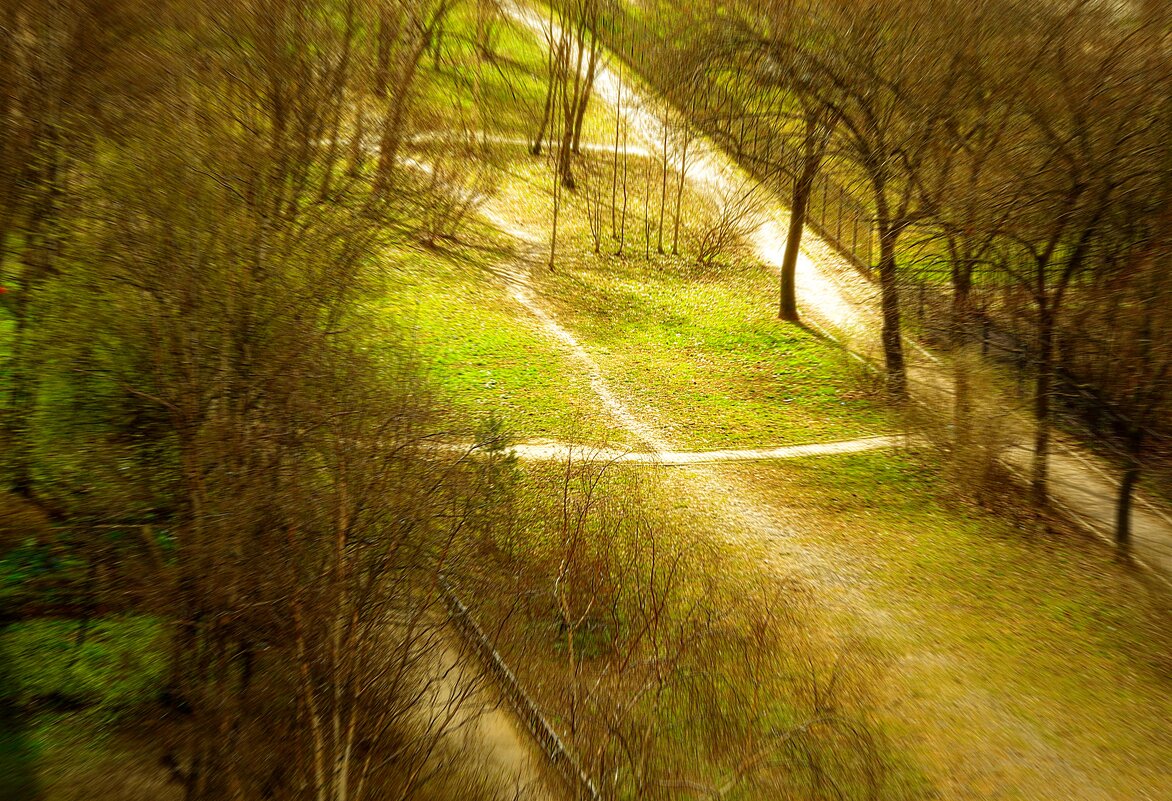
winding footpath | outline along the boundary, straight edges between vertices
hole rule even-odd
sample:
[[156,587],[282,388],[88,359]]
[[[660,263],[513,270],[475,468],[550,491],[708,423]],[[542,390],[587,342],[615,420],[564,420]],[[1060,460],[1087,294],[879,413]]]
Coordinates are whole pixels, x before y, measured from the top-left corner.
[[[774,449],[683,452],[613,391],[589,353],[543,302],[528,280],[530,270],[539,269],[545,254],[540,238],[508,209],[487,204],[484,216],[517,239],[520,255],[504,276],[509,297],[585,367],[592,389],[613,420],[640,444],[636,452],[605,452],[610,458],[679,465],[664,480],[681,501],[709,515],[715,531],[760,560],[782,582],[796,577],[811,587],[832,618],[847,621],[844,637],[861,631],[889,648],[890,675],[881,714],[907,730],[902,739],[912,748],[945,798],[1086,799],[1157,798],[1170,774],[1158,764],[1129,762],[1121,755],[1097,754],[1069,746],[1058,733],[1062,727],[1042,711],[1025,711],[998,684],[985,681],[985,665],[970,652],[953,650],[948,642],[927,642],[917,635],[933,611],[898,603],[877,603],[864,572],[805,534],[821,522],[807,510],[786,505],[786,499],[765,495],[749,476],[726,462],[897,447],[899,438],[877,438]],[[822,241],[808,235],[798,267],[798,290],[808,316],[863,359],[875,358],[879,332],[877,291]],[[1065,456],[1066,444],[1054,461],[1054,493],[1078,519],[1111,521],[1110,481],[1080,454]],[[624,82],[603,64],[596,79],[597,98],[620,112],[653,153],[662,141],[663,126],[652,95]],[[748,179],[716,149],[698,140],[689,144],[686,178],[714,198],[729,197],[729,187],[744,187]],[[918,398],[938,404],[949,391],[949,367],[913,344],[909,378]],[[1136,516],[1136,547],[1155,568],[1172,570],[1172,561],[1161,546],[1172,540],[1172,527],[1149,507]],[[760,217],[752,240],[762,261],[777,266],[784,250],[786,211],[777,202]],[[505,13],[548,46],[551,20],[524,7],[507,4]],[[527,443],[516,447],[520,458],[559,459],[574,451],[562,443]],[[1008,411],[1005,428],[1018,442],[1028,442],[1028,419]],[[1018,435],[1019,419],[1027,436]]]
[[[686,171],[687,179],[718,202],[754,190],[769,198],[768,206],[759,213],[751,238],[759,259],[778,270],[782,262],[789,216],[788,209],[709,141],[699,137],[688,142],[685,162],[682,144],[670,129],[664,136],[663,102],[634,82],[621,78],[604,62],[596,75],[595,90],[597,99],[619,110],[633,133],[644,142],[646,151],[661,154],[667,140],[667,162]],[[878,288],[860,274],[826,242],[807,229],[796,271],[797,294],[808,322],[872,364],[882,364],[881,323]],[[1054,434],[1049,464],[1051,498],[1054,505],[1098,538],[1112,545],[1119,481],[1110,465],[1068,438]],[[1133,504],[1131,557],[1168,587],[1172,587],[1172,514],[1140,493]],[[915,401],[934,407],[949,402],[953,395],[951,366],[913,341],[905,340],[909,389]],[[1023,478],[1029,474],[1034,423],[1008,397],[986,398],[986,408],[997,408],[998,422],[1006,446],[1002,458],[1011,470]],[[547,44],[551,37],[551,19],[519,3],[505,4],[505,13]]]

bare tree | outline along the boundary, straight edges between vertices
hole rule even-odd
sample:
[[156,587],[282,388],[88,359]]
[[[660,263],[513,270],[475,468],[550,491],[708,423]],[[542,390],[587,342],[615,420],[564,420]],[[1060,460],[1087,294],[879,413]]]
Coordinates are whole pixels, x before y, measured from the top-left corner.
[[1056,333],[1063,310],[1077,279],[1096,270],[1107,251],[1110,214],[1115,204],[1154,168],[1152,163],[1132,157],[1148,124],[1143,111],[1149,102],[1132,70],[1130,47],[1134,40],[1097,9],[1079,4],[1061,17],[1046,16],[1039,31],[1034,70],[1018,85],[1015,100],[1029,127],[1016,138],[1007,164],[1024,188],[1011,190],[1007,196],[1025,196],[1027,210],[1013,215],[1004,234],[1013,249],[1003,266],[1033,304],[1035,316],[1030,354],[1036,378],[1033,396],[1036,425],[1032,486],[1036,502],[1046,502],[1056,352]]
[[380,194],[386,194],[392,186],[401,146],[407,135],[405,127],[409,119],[413,93],[423,55],[432,46],[447,16],[458,0],[430,0],[420,3],[409,0],[394,0],[381,6],[378,24],[378,60],[373,90],[378,97],[389,95],[386,112],[382,120],[377,171],[378,179],[374,189]]

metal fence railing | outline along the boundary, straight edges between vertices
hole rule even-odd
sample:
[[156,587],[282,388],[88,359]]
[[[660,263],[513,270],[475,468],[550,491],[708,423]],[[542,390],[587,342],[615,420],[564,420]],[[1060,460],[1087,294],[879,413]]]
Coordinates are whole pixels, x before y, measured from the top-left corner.
[[[700,132],[713,140],[747,170],[784,201],[788,201],[795,175],[789,164],[785,137],[769,114],[763,112],[764,98],[738,95],[718,78],[704,79],[702,88],[694,83],[655,79],[661,76],[678,76],[678,71],[672,69],[668,45],[637,15],[621,8],[596,31],[608,48],[677,108],[690,110],[688,117]],[[827,170],[817,175],[807,209],[806,223],[861,271],[870,275],[878,250],[873,214],[856,192]]]
[[452,622],[477,653],[486,669],[496,681],[515,712],[534,738],[553,767],[565,782],[576,801],[598,801],[601,797],[594,782],[582,767],[576,755],[567,747],[542,714],[459,597],[446,577],[440,576],[439,581],[440,590]]
[[[805,223],[863,272],[869,275],[876,255],[875,234],[872,216],[868,209],[827,172],[821,171],[816,175],[807,206]],[[764,122],[753,118],[746,124],[747,115],[742,114],[739,120],[729,116],[701,117],[701,129],[735,159],[739,165],[763,183],[784,202],[788,202],[795,176],[782,151],[783,145],[777,141],[776,132]]]

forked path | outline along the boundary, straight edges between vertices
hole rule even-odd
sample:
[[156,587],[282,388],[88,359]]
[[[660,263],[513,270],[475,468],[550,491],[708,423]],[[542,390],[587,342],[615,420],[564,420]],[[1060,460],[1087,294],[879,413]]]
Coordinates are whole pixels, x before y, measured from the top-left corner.
[[[878,288],[865,279],[826,242],[807,229],[796,269],[797,296],[808,318],[855,353],[877,364],[882,361]],[[617,106],[633,133],[644,142],[646,149],[662,156],[676,168],[684,167],[689,181],[719,202],[744,187],[755,187],[764,197],[773,198],[769,190],[744,172],[716,146],[702,138],[689,140],[686,150],[670,125],[665,137],[664,103],[634,82],[622,79],[604,63],[599,69],[595,85],[596,97],[613,107]],[[1110,465],[1068,438],[1055,435],[1050,456],[1050,496],[1070,517],[1100,538],[1112,542],[1119,480]],[[1139,493],[1133,506],[1131,555],[1165,584],[1172,587],[1172,515],[1161,505]],[[912,341],[905,341],[909,387],[914,399],[935,406],[952,398],[951,370],[945,363]],[[1033,424],[1008,398],[988,398],[1000,411],[1000,428],[1009,445],[1003,457],[1007,466],[1024,478],[1030,470]],[[777,269],[781,266],[790,212],[773,199],[761,213],[751,239],[761,260]],[[517,3],[505,4],[506,13],[546,43],[557,29],[548,16]]]
[[[996,787],[1007,798],[1055,798],[1108,801],[1115,796],[1098,786],[1094,777],[1051,743],[1029,720],[1015,713],[1002,695],[981,690],[980,667],[940,652],[905,645],[904,634],[909,625],[906,614],[877,607],[859,588],[858,575],[836,563],[832,556],[800,542],[793,529],[811,522],[752,501],[753,488],[743,486],[712,459],[676,451],[664,437],[643,421],[612,391],[586,349],[554,317],[533,293],[524,270],[539,259],[520,259],[514,270],[505,274],[512,297],[539,321],[549,336],[573,353],[590,374],[592,388],[615,421],[654,451],[650,453],[576,450],[581,458],[625,457],[662,463],[676,456],[681,472],[666,477],[669,485],[681,500],[712,515],[712,525],[731,542],[778,566],[779,580],[798,576],[818,590],[818,596],[835,612],[855,621],[852,625],[888,644],[896,644],[888,713],[915,724],[918,742],[916,747],[925,767],[949,798],[974,799],[989,797],[984,789]],[[830,452],[851,452],[891,446],[897,438],[873,438],[869,440],[787,448],[791,456]],[[520,445],[519,457],[564,458],[576,453],[569,445]],[[533,241],[532,235],[491,209],[486,216],[521,240],[522,246]]]
[[[904,604],[885,605],[868,592],[866,578],[803,532],[820,524],[803,511],[780,507],[721,465],[692,462],[665,477],[674,493],[712,518],[713,529],[768,563],[777,563],[780,575],[803,578],[834,617],[848,621],[846,636],[859,629],[882,643],[892,660],[884,715],[917,732],[909,745],[946,798],[1106,799],[1158,797],[1164,771],[1142,768],[1138,781],[1129,769],[1103,754],[1091,754],[1066,744],[1043,714],[1023,712],[1011,693],[984,681],[982,663],[945,643],[926,644],[908,634],[923,628],[931,609]],[[540,240],[506,209],[488,207],[489,219],[518,238],[524,254],[507,277],[511,296],[539,321],[551,338],[567,348],[587,368],[594,391],[614,420],[660,457],[675,452],[668,440],[616,395],[587,351],[544,305],[529,283],[527,270],[542,259]],[[872,287],[838,263],[824,244],[813,240],[799,263],[799,289],[822,323],[865,355],[876,330]],[[654,149],[663,133],[652,102],[605,67],[598,73],[598,99],[618,108]],[[716,192],[736,169],[712,148],[705,150],[693,143],[687,178]],[[784,210],[777,208],[768,215],[753,236],[765,261],[781,256]],[[545,43],[550,20],[519,6],[505,9]],[[1116,792],[1121,785],[1129,788],[1125,796]]]

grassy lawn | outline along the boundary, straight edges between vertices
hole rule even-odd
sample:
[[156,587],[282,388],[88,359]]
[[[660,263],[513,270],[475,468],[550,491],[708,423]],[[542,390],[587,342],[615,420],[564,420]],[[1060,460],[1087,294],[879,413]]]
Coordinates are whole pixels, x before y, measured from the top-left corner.
[[[903,666],[892,673],[893,727],[911,738],[930,738],[914,711],[920,704],[952,704],[957,710],[978,703],[1027,724],[1037,736],[1115,797],[1156,797],[1172,783],[1172,636],[1168,627],[1169,599],[1119,563],[1099,545],[1071,532],[1048,534],[1035,524],[1015,522],[941,499],[936,490],[937,472],[914,457],[886,453],[790,461],[778,466],[727,467],[763,504],[791,522],[796,547],[818,552],[868,608],[885,610],[880,625],[863,624]],[[998,714],[971,710],[951,718],[952,731],[940,735],[992,744],[994,737],[1029,743],[1031,738],[998,726]],[[1007,793],[993,774],[965,779]],[[859,625],[858,607],[845,614]]]
[[417,103],[427,107],[429,113],[437,116],[435,128],[442,130],[457,124],[498,134],[523,134],[532,123],[534,110],[540,111],[545,89],[546,57],[524,30],[506,19],[496,22],[491,42],[492,58],[482,58],[474,46],[476,27],[475,8],[458,6],[448,22],[449,32],[443,40],[443,56],[438,62],[430,57],[423,62]]
[[[409,347],[426,366],[438,389],[440,405],[447,409],[444,423],[454,431],[467,432],[494,416],[517,438],[551,438],[592,443],[622,439],[590,390],[588,372],[561,343],[551,338],[529,311],[511,297],[504,271],[515,270],[523,255],[514,239],[472,219],[458,234],[459,242],[445,241],[435,250],[405,242],[389,249],[383,264],[386,292],[375,311],[407,334]],[[475,9],[460,7],[448,22],[441,59],[425,58],[416,104],[426,108],[435,130],[470,130],[512,138],[531,136],[544,99],[547,66],[544,52],[528,31],[506,20],[496,22],[490,41],[492,57],[482,58],[474,46],[476,26]],[[509,183],[517,165],[530,159],[522,145],[490,144],[492,187]],[[492,115],[479,117],[477,109],[493,109]]]
[[409,331],[413,346],[442,394],[440,405],[447,410],[445,422],[454,430],[466,432],[490,416],[496,416],[517,438],[543,437],[592,442],[610,438],[613,431],[591,392],[585,369],[544,333],[521,305],[509,298],[504,282],[495,271],[513,256],[491,248],[456,246],[446,252],[401,248],[387,255],[387,289],[380,312]]
[[[881,403],[861,388],[857,373],[840,349],[804,329],[776,320],[776,279],[772,271],[734,244],[711,266],[700,268],[693,254],[718,215],[713,203],[689,189],[682,202],[681,255],[656,255],[662,172],[657,159],[629,156],[625,255],[616,257],[615,231],[605,232],[600,255],[595,255],[589,220],[591,197],[609,227],[614,162],[608,154],[588,154],[575,161],[578,191],[561,193],[555,273],[531,263],[533,285],[560,322],[578,337],[635,415],[659,427],[673,443],[690,448],[783,444],[849,438],[886,432],[893,426]],[[496,412],[521,436],[568,436],[581,428],[584,440],[609,434],[604,423],[583,421],[583,409],[592,405],[580,380],[581,368],[546,347],[485,278],[488,258],[466,252],[439,257],[405,256],[391,306],[421,327],[420,344],[461,415]],[[508,112],[492,119],[492,132],[523,138],[532,134],[544,95],[545,54],[534,38],[510,23],[500,23],[495,41],[496,58],[481,68],[480,93],[497,98]],[[553,210],[550,160],[528,156],[520,144],[495,147],[497,194],[491,204],[534,236],[539,258],[547,251]],[[427,96],[465,92],[468,69],[454,66],[472,59],[471,49],[456,44],[428,75]],[[586,120],[585,142],[613,142],[613,111],[595,102]],[[670,230],[670,210],[663,225]]]
[[[533,285],[560,323],[576,335],[635,415],[657,426],[675,445],[696,448],[796,443],[863,436],[889,431],[893,425],[882,404],[861,387],[857,371],[839,348],[804,329],[776,320],[777,282],[772,270],[747,254],[745,247],[733,242],[710,267],[698,266],[699,243],[719,217],[715,204],[689,187],[682,196],[679,256],[658,255],[660,199],[667,195],[663,242],[670,250],[675,174],[669,171],[666,193],[659,159],[629,156],[626,162],[627,215],[622,256],[615,255],[619,243],[612,223],[611,198],[622,194],[612,155],[589,152],[575,161],[578,190],[561,192],[555,272],[534,265]],[[501,167],[494,208],[529,231],[547,255],[553,216],[553,184],[550,160],[530,157],[517,145],[496,153]],[[531,114],[529,120],[503,115],[495,130],[522,136],[531,135],[543,96],[545,57],[532,36],[521,35],[513,25],[502,25],[497,47],[510,80],[498,82],[494,92],[511,94]],[[614,143],[614,111],[594,101],[586,120],[584,142]],[[601,233],[601,253],[595,256],[590,221],[592,204]],[[633,148],[644,144],[631,133],[628,140]]]
[[760,264],[742,263],[698,275],[680,263],[647,264],[629,260],[605,259],[562,273],[545,282],[546,290],[572,325],[594,349],[601,364],[622,391],[650,410],[672,439],[694,448],[779,444],[848,438],[884,432],[890,426],[878,403],[859,391],[842,352],[804,329],[775,320],[770,303],[771,272]]
[[[632,410],[657,425],[679,446],[695,448],[795,443],[857,437],[889,431],[892,424],[881,403],[861,387],[858,374],[842,350],[803,328],[776,320],[776,278],[771,269],[735,246],[709,267],[700,266],[692,254],[716,212],[710,202],[688,191],[683,206],[680,256],[657,255],[657,230],[650,234],[650,258],[644,259],[643,186],[632,187],[625,256],[614,255],[618,245],[610,233],[604,235],[600,256],[594,254],[588,219],[589,190],[564,195],[566,206],[560,215],[556,271],[534,270],[534,283],[559,320],[579,337]],[[498,200],[518,218],[547,224],[552,217],[549,172],[540,161],[516,162]],[[588,156],[592,169],[609,188],[607,156]],[[649,160],[631,157],[631,175],[641,175]],[[602,214],[609,224],[609,189]],[[657,198],[657,180],[648,182]],[[537,229],[547,242],[548,228]]]

